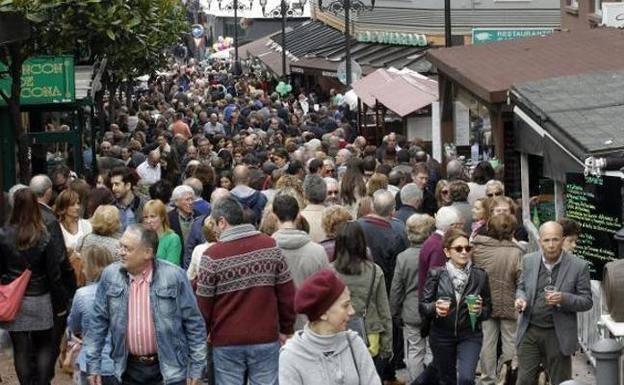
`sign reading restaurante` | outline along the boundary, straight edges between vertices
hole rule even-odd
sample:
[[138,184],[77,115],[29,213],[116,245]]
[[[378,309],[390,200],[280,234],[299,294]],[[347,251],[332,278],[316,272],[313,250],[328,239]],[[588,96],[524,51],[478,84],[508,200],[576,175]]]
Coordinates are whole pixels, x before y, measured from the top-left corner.
[[553,33],[554,29],[552,28],[472,28],[472,44],[475,45],[483,44],[497,41],[512,40],[514,39],[548,35]]

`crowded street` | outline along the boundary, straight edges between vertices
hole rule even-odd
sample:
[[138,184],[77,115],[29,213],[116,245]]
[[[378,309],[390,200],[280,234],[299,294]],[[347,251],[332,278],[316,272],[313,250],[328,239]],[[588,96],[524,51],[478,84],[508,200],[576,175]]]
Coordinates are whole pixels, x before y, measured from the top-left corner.
[[346,0],[172,1],[8,1],[0,2],[0,282],[0,385],[623,385],[624,338],[624,204],[624,142],[620,123],[624,117],[624,22],[616,15],[624,10],[620,3],[538,0],[518,6],[499,1],[366,2]]

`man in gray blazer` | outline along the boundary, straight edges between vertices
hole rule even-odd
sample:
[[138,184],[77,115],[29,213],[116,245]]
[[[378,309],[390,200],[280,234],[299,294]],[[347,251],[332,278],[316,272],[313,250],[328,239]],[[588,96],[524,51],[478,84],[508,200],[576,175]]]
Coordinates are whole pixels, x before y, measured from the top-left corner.
[[562,249],[563,239],[562,226],[555,222],[546,222],[540,228],[539,232],[541,251],[525,255],[523,259],[523,268],[520,282],[516,294],[515,307],[521,314],[517,330],[518,362],[519,368],[517,385],[536,385],[539,365],[542,364],[550,377],[552,385],[557,385],[564,381],[571,379],[571,356],[577,349],[578,342],[577,329],[577,313],[589,310],[593,305],[591,296],[589,267],[588,263]]

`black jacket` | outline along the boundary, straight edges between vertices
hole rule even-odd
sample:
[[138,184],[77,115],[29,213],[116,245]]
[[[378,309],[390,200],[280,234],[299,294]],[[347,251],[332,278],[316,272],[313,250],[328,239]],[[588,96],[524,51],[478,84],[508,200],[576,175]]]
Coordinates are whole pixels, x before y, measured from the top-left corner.
[[[482,269],[473,265],[464,292],[458,305],[450,275],[445,267],[432,269],[428,272],[423,295],[419,304],[419,308],[421,315],[426,322],[423,323],[442,333],[450,333],[456,336],[464,335],[473,333],[470,321],[468,309],[464,299],[468,295],[472,294],[481,296],[483,305],[482,311],[478,318],[476,329],[477,332],[481,330],[481,321],[488,319],[491,312],[491,297],[488,280],[487,273]],[[445,317],[438,317],[436,313],[435,306],[436,300],[441,297],[447,297],[451,298],[451,304],[450,313]]]
[[16,245],[17,232],[15,226],[9,225],[0,230],[0,282],[4,285],[9,284],[21,275],[29,266],[32,274],[26,289],[25,296],[38,296],[50,293],[54,310],[57,314],[67,309],[68,295],[62,282],[58,251],[47,232],[43,233],[36,244],[27,250],[19,250]]
[[40,204],[40,207],[43,220],[51,239],[52,244],[55,249],[55,253],[59,259],[58,263],[61,273],[61,280],[67,293],[68,303],[73,297],[77,289],[76,277],[72,265],[70,264],[65,245],[64,239],[60,225],[53,211],[47,206]]

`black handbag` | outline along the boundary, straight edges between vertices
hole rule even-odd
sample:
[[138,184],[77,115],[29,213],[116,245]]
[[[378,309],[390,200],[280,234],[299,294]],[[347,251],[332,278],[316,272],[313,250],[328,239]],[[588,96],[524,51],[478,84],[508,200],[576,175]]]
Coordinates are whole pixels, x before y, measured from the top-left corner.
[[347,328],[358,333],[358,334],[363,340],[366,346],[369,347],[370,345],[366,325],[366,318],[367,312],[370,302],[375,281],[376,273],[376,269],[373,264],[372,277],[369,289],[365,307],[363,311],[361,316],[355,315],[348,321]]

